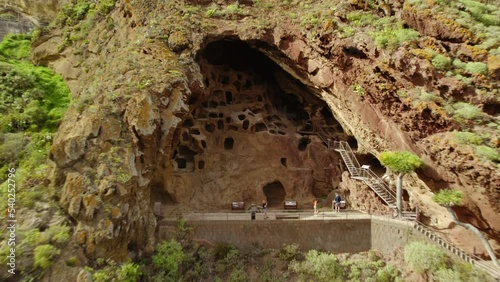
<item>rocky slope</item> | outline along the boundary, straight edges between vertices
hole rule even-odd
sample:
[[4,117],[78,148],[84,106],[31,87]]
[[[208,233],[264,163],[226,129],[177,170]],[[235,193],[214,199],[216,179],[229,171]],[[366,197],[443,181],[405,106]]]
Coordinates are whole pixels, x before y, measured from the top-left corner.
[[[481,246],[461,240],[464,231],[453,225],[445,209],[432,202],[433,193],[444,188],[461,189],[467,194],[466,204],[457,211],[461,219],[479,227],[498,249],[500,171],[494,162],[498,149],[498,72],[498,42],[483,48],[477,47],[487,42],[464,25],[450,19],[438,4],[419,3],[355,1],[324,4],[320,1],[239,1],[240,5],[227,1],[185,1],[118,1],[107,9],[70,21],[62,17],[34,43],[33,61],[54,69],[63,76],[71,91],[74,102],[67,112],[56,137],[50,154],[52,187],[59,202],[75,224],[73,240],[87,258],[107,257],[119,260],[153,251],[156,220],[152,209],[154,202],[162,202],[165,212],[224,209],[234,200],[259,203],[264,197],[277,206],[284,199],[296,199],[301,207],[308,208],[314,197],[331,197],[331,192],[340,189],[358,209],[388,211],[368,189],[359,193],[341,173],[344,169],[338,154],[327,150],[318,137],[307,133],[312,125],[326,126],[334,139],[349,141],[363,159],[382,174],[384,170],[376,159],[378,153],[388,150],[410,150],[425,159],[426,168],[405,178],[408,206],[420,208],[425,223],[448,232],[452,240],[470,251],[480,252]],[[458,141],[453,130],[475,132],[483,137],[477,147]],[[472,117],[461,113],[464,106],[480,112]],[[480,148],[490,152],[490,159],[484,158]],[[467,11],[467,6],[455,4],[460,11]],[[499,27],[495,22],[488,27]]]

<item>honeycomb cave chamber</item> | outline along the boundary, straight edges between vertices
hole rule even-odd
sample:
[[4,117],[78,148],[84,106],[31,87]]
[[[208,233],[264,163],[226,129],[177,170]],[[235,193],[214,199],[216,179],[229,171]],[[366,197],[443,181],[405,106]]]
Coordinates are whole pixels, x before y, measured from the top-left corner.
[[340,181],[339,155],[327,149],[319,137],[310,133],[312,125],[325,127],[333,137],[345,135],[324,101],[318,98],[313,91],[287,73],[273,61],[245,42],[236,40],[221,40],[210,43],[198,53],[196,60],[200,67],[204,85],[199,89],[193,89],[189,102],[189,113],[178,129],[173,141],[173,154],[160,165],[158,170],[164,193],[176,199],[175,203],[199,210],[227,209],[232,201],[243,201],[247,204],[260,204],[264,198],[273,206],[282,206],[283,200],[295,200],[300,203],[328,194]]

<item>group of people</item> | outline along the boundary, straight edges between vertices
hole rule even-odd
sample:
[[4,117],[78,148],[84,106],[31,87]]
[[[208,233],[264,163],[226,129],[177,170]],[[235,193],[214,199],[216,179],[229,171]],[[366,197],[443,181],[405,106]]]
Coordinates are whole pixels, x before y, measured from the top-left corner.
[[[339,194],[336,194],[335,198],[334,199],[334,211],[336,212],[340,212],[341,202],[341,198]],[[267,208],[268,204],[266,200],[263,200],[262,203],[262,208],[264,215],[264,219],[265,219],[269,218],[267,214]],[[319,213],[318,208],[318,206],[319,200],[316,198],[313,205],[315,215]]]
[[[334,211],[336,212],[340,212],[341,202],[341,198],[339,194],[336,194],[334,200]],[[318,206],[319,200],[316,198],[313,205],[315,215],[319,213],[318,208]]]

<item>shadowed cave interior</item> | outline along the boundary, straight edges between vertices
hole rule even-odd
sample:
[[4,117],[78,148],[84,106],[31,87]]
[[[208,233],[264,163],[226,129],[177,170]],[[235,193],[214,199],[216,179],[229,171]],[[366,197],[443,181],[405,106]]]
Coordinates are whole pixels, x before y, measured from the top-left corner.
[[324,101],[315,96],[311,90],[283,70],[280,66],[245,42],[236,40],[220,40],[208,44],[197,56],[204,84],[202,89],[194,89],[189,100],[189,113],[179,127],[172,156],[161,172],[162,176],[153,187],[152,202],[166,198],[169,205],[182,204],[201,209],[227,208],[232,201],[243,201],[249,204],[260,204],[265,198],[271,207],[282,207],[284,200],[308,201],[313,198],[325,196],[336,187],[340,181],[339,155],[332,150],[327,150],[318,136],[311,134],[313,126],[321,126],[335,139],[348,141],[355,149],[357,142],[353,137],[345,134]]

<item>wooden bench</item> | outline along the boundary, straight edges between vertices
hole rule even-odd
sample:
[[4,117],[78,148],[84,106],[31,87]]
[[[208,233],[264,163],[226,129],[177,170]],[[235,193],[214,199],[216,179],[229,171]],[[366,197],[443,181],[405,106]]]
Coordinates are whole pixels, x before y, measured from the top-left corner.
[[245,206],[244,202],[232,202],[231,205],[231,210],[245,210]]
[[285,201],[284,204],[284,208],[285,210],[289,210],[294,209],[292,210],[297,210],[298,206],[297,207],[297,202],[295,201]]
[[293,214],[276,214],[276,220],[291,219],[299,219],[299,214],[295,214],[291,213]]

